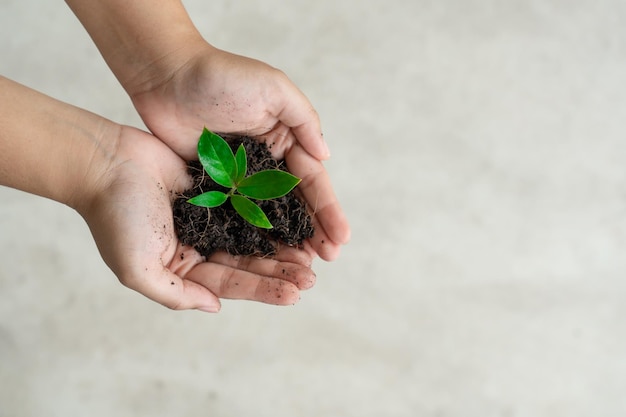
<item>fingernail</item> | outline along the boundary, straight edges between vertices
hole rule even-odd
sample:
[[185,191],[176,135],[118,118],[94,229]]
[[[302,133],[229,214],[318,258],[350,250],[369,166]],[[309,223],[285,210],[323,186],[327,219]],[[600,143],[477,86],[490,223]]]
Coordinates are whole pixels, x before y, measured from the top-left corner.
[[220,306],[218,305],[215,305],[211,306],[202,306],[197,308],[197,310],[204,312],[211,313],[218,313],[220,310]]
[[323,144],[325,155],[325,159],[330,158],[331,155],[329,146],[328,145],[324,140]]
[[325,159],[329,158],[331,154],[330,155],[330,150],[328,145],[326,141],[325,140],[323,132],[321,136],[322,149],[325,157],[323,158]]

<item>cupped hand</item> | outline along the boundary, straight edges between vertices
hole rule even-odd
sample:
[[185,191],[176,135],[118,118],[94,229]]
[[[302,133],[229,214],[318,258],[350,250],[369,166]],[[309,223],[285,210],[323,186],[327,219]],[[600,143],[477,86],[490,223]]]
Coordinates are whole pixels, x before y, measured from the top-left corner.
[[307,98],[282,72],[259,61],[232,54],[215,48],[203,42],[189,44],[165,60],[171,64],[159,66],[161,73],[157,76],[150,74],[150,83],[141,83],[129,90],[133,102],[148,129],[185,160],[196,159],[197,140],[204,126],[216,132],[246,135],[263,139],[270,145],[275,158],[285,160],[290,171],[304,180],[298,188],[314,214],[315,235],[310,242],[316,254],[327,261],[338,257],[341,245],[348,242],[350,235],[349,225],[335,194],[328,174],[321,161],[330,156],[322,135],[318,115]]
[[132,128],[122,127],[115,153],[105,175],[101,178],[101,188],[90,203],[83,206],[81,213],[89,225],[102,257],[124,285],[172,309],[196,309],[216,313],[220,308],[220,298],[253,300],[276,305],[290,305],[298,301],[300,291],[312,287],[316,276],[310,268],[313,256],[310,251],[283,247],[275,258],[234,257],[221,252],[205,261],[195,250],[180,243],[175,235],[172,216],[171,200],[174,193],[183,189],[188,183],[185,162],[168,147],[150,134]]

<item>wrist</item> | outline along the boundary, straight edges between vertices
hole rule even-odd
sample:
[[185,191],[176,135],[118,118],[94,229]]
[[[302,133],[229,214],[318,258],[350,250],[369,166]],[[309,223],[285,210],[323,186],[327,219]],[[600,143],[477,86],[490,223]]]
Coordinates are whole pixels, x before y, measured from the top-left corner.
[[0,76],[0,104],[4,110],[0,114],[0,184],[52,199],[79,210],[82,204],[86,204],[102,185],[106,173],[114,158],[119,128],[116,124],[89,112],[51,98]]
[[200,37],[196,37],[191,34],[180,34],[179,41],[170,43],[167,50],[163,47],[156,49],[150,54],[150,58],[146,57],[141,63],[136,65],[132,72],[127,70],[125,77],[118,76],[121,85],[132,99],[144,93],[153,91],[177,78],[177,74],[194,66],[197,56],[207,56],[217,49]]
[[179,67],[184,64],[184,50],[200,43],[206,44],[192,22],[180,0],[94,0],[65,0],[89,33],[107,63],[126,91],[131,95],[151,89],[153,85],[159,85]]
[[106,191],[113,180],[113,173],[116,166],[123,162],[118,157],[119,144],[123,127],[109,120],[101,119],[97,126],[93,126],[93,130],[83,132],[76,140],[79,144],[80,151],[76,153],[70,162],[74,167],[66,179],[69,185],[67,190],[59,200],[79,213],[84,216]]

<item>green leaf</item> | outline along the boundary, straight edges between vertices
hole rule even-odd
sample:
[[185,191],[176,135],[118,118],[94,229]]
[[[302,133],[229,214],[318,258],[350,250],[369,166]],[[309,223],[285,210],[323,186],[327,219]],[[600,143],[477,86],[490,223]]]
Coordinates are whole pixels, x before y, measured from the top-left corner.
[[214,181],[222,186],[230,188],[234,186],[236,175],[236,162],[232,151],[227,142],[218,135],[204,128],[198,143],[198,153],[199,159],[205,170]]
[[245,178],[247,171],[247,156],[246,151],[242,143],[238,149],[235,156],[237,171],[235,182],[236,185],[241,182]]
[[187,200],[187,202],[198,206],[206,207],[210,208],[219,206],[224,203],[228,199],[228,195],[222,192],[218,191],[210,191],[199,195]]
[[271,229],[273,227],[265,214],[260,207],[246,197],[238,195],[231,195],[231,202],[234,209],[246,220],[253,225],[260,228]]
[[279,170],[265,170],[257,173],[251,176],[246,178],[239,183],[237,190],[242,194],[248,197],[259,200],[266,200],[281,197],[290,192],[301,180],[287,172]]

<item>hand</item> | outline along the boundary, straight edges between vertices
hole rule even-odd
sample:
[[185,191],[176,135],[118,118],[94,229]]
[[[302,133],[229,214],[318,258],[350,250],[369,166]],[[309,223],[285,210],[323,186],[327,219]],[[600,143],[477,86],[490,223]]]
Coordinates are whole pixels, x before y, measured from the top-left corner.
[[339,256],[340,246],[349,240],[350,232],[349,225],[333,191],[330,179],[321,161],[330,155],[322,137],[318,115],[308,100],[289,80],[283,73],[261,62],[221,51],[203,41],[193,43],[177,51],[177,55],[168,57],[158,75],[152,73],[143,78],[151,80],[150,84],[137,83],[138,88],[126,86],[138,111],[148,128],[180,156],[186,160],[195,159],[198,138],[203,126],[220,133],[244,134],[267,141],[275,158],[284,159],[290,171],[304,180],[298,188],[314,214],[315,236],[310,240],[314,250],[322,259],[331,260]]
[[233,257],[223,253],[214,255],[206,261],[193,249],[179,244],[174,231],[171,207],[172,194],[186,187],[189,180],[184,161],[165,145],[150,134],[123,126],[115,153],[106,173],[101,176],[100,191],[94,193],[93,200],[77,208],[88,223],[103,258],[124,285],[172,309],[196,309],[216,313],[220,308],[219,298],[244,299],[279,305],[293,304],[299,300],[299,291],[312,287],[316,278],[310,267],[313,257],[309,252],[290,248],[283,248],[273,260],[248,257]]

